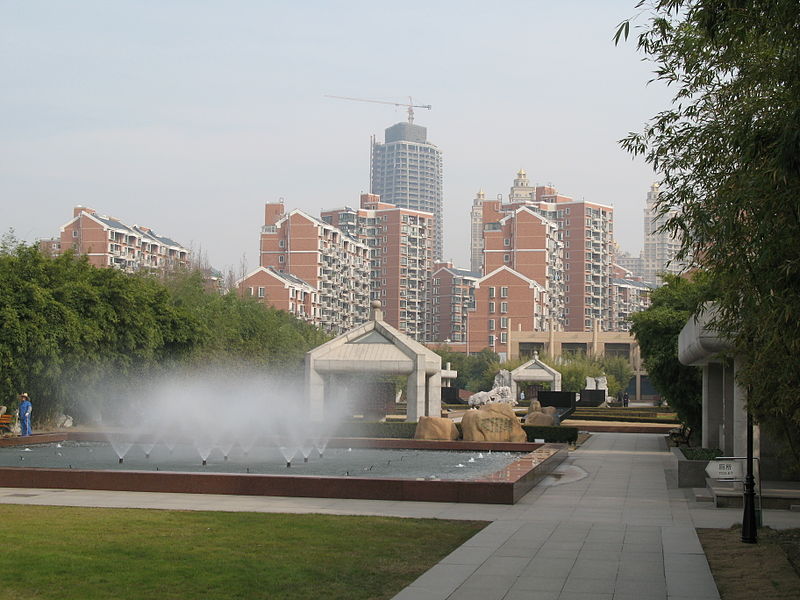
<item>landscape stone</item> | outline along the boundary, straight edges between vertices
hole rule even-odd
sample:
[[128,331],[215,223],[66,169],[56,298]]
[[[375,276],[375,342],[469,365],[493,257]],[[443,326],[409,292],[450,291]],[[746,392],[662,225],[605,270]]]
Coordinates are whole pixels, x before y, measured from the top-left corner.
[[527,435],[521,426],[510,404],[501,402],[495,402],[483,405],[479,408],[466,411],[462,419],[462,433],[464,441],[527,442]]
[[[526,415],[525,422],[526,425],[541,426],[555,426],[555,418],[553,414],[549,414],[542,412],[536,412]],[[544,408],[550,408],[549,406]]]
[[420,416],[415,432],[414,439],[423,440],[451,441],[457,439],[459,434],[455,422],[446,417]]

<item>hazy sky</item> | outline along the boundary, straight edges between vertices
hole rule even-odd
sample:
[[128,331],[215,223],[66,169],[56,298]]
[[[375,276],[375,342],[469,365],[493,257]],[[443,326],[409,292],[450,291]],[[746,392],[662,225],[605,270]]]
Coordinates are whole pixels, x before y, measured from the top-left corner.
[[478,189],[506,196],[517,169],[524,167],[533,183],[552,183],[565,195],[615,205],[616,238],[624,249],[638,252],[642,242],[642,209],[653,175],[647,166],[622,151],[616,142],[668,105],[667,90],[647,83],[652,68],[635,53],[633,40],[616,48],[611,40],[618,22],[635,14],[635,0],[497,1],[248,1],[0,0],[0,228],[28,241],[56,235],[78,203],[129,223],[149,226],[187,246],[200,246],[217,269],[238,268],[244,254],[250,270],[258,265],[258,242],[264,203],[284,197],[286,205],[318,216],[320,209],[358,204],[358,195],[369,188],[369,136],[407,117],[401,107],[326,99],[326,94],[432,104],[432,111],[417,110],[416,123],[427,127],[429,138],[444,154],[445,256],[469,267],[469,208]]

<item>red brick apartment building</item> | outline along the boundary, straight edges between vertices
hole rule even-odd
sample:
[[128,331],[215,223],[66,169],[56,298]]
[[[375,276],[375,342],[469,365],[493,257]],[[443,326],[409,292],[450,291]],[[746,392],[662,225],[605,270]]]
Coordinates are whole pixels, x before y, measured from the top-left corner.
[[259,267],[236,284],[244,296],[268,300],[271,305],[286,311],[300,319],[312,322],[319,322],[319,308],[317,304],[317,290],[306,282],[290,274],[278,271],[271,267]]
[[39,245],[43,252],[55,256],[71,249],[82,255],[86,255],[90,264],[99,267],[113,267],[129,272],[134,272],[144,269],[163,272],[189,265],[189,250],[168,237],[158,235],[150,228],[137,225],[127,225],[115,217],[100,215],[93,209],[81,206],[75,206],[72,219],[61,227],[60,237],[50,240],[42,240]]
[[487,200],[481,191],[475,199],[472,210],[472,261],[481,260],[480,269],[486,274],[503,264],[538,282],[548,293],[549,315],[553,328],[571,331],[591,331],[598,318],[604,330],[610,330],[613,324],[611,298],[613,250],[613,208],[602,204],[576,200],[559,194],[553,186],[531,186],[524,170],[519,170],[506,203],[501,199]]
[[488,348],[497,353],[504,359],[509,356],[509,332],[514,331],[544,331],[549,327],[546,289],[537,282],[506,266],[501,266],[475,282],[475,308],[468,316],[468,336],[465,352],[470,353],[480,352],[483,348]]
[[468,318],[471,312],[475,307],[475,283],[482,275],[457,268],[450,262],[435,263],[432,279],[432,340],[449,344],[459,344],[467,342]]
[[370,298],[381,300],[385,321],[418,341],[424,342],[433,339],[430,282],[433,267],[432,258],[435,226],[432,213],[397,206],[380,201],[380,196],[373,194],[361,194],[360,199],[360,208],[345,207],[321,212],[321,219],[326,223],[357,239],[369,248],[369,266]]
[[370,295],[369,278],[369,247],[338,228],[296,209],[286,214],[283,202],[265,204],[265,221],[260,237],[260,267],[237,282],[239,293],[243,295],[251,294],[278,308],[292,313],[333,333],[345,331],[368,320]]

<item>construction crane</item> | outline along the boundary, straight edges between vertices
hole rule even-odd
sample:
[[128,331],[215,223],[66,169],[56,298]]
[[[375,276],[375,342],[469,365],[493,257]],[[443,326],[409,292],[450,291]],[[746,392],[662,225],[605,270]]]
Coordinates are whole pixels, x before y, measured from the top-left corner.
[[413,99],[409,96],[409,102],[407,103],[387,101],[361,98],[337,96],[333,95],[325,95],[325,97],[337,99],[374,103],[386,104],[398,107],[402,106],[407,108],[408,120],[409,123],[413,123],[414,119],[414,108],[421,108],[431,110],[432,106],[430,105],[418,105],[413,103]]

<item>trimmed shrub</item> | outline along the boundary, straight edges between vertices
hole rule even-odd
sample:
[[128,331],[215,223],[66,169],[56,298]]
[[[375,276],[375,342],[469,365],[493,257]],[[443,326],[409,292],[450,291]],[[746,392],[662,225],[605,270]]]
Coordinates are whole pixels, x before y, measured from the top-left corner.
[[687,460],[712,460],[723,455],[722,450],[715,448],[711,449],[707,448],[689,448],[686,447],[680,448]]
[[340,424],[335,431],[335,437],[390,438],[413,439],[417,423],[413,422],[349,422]]

